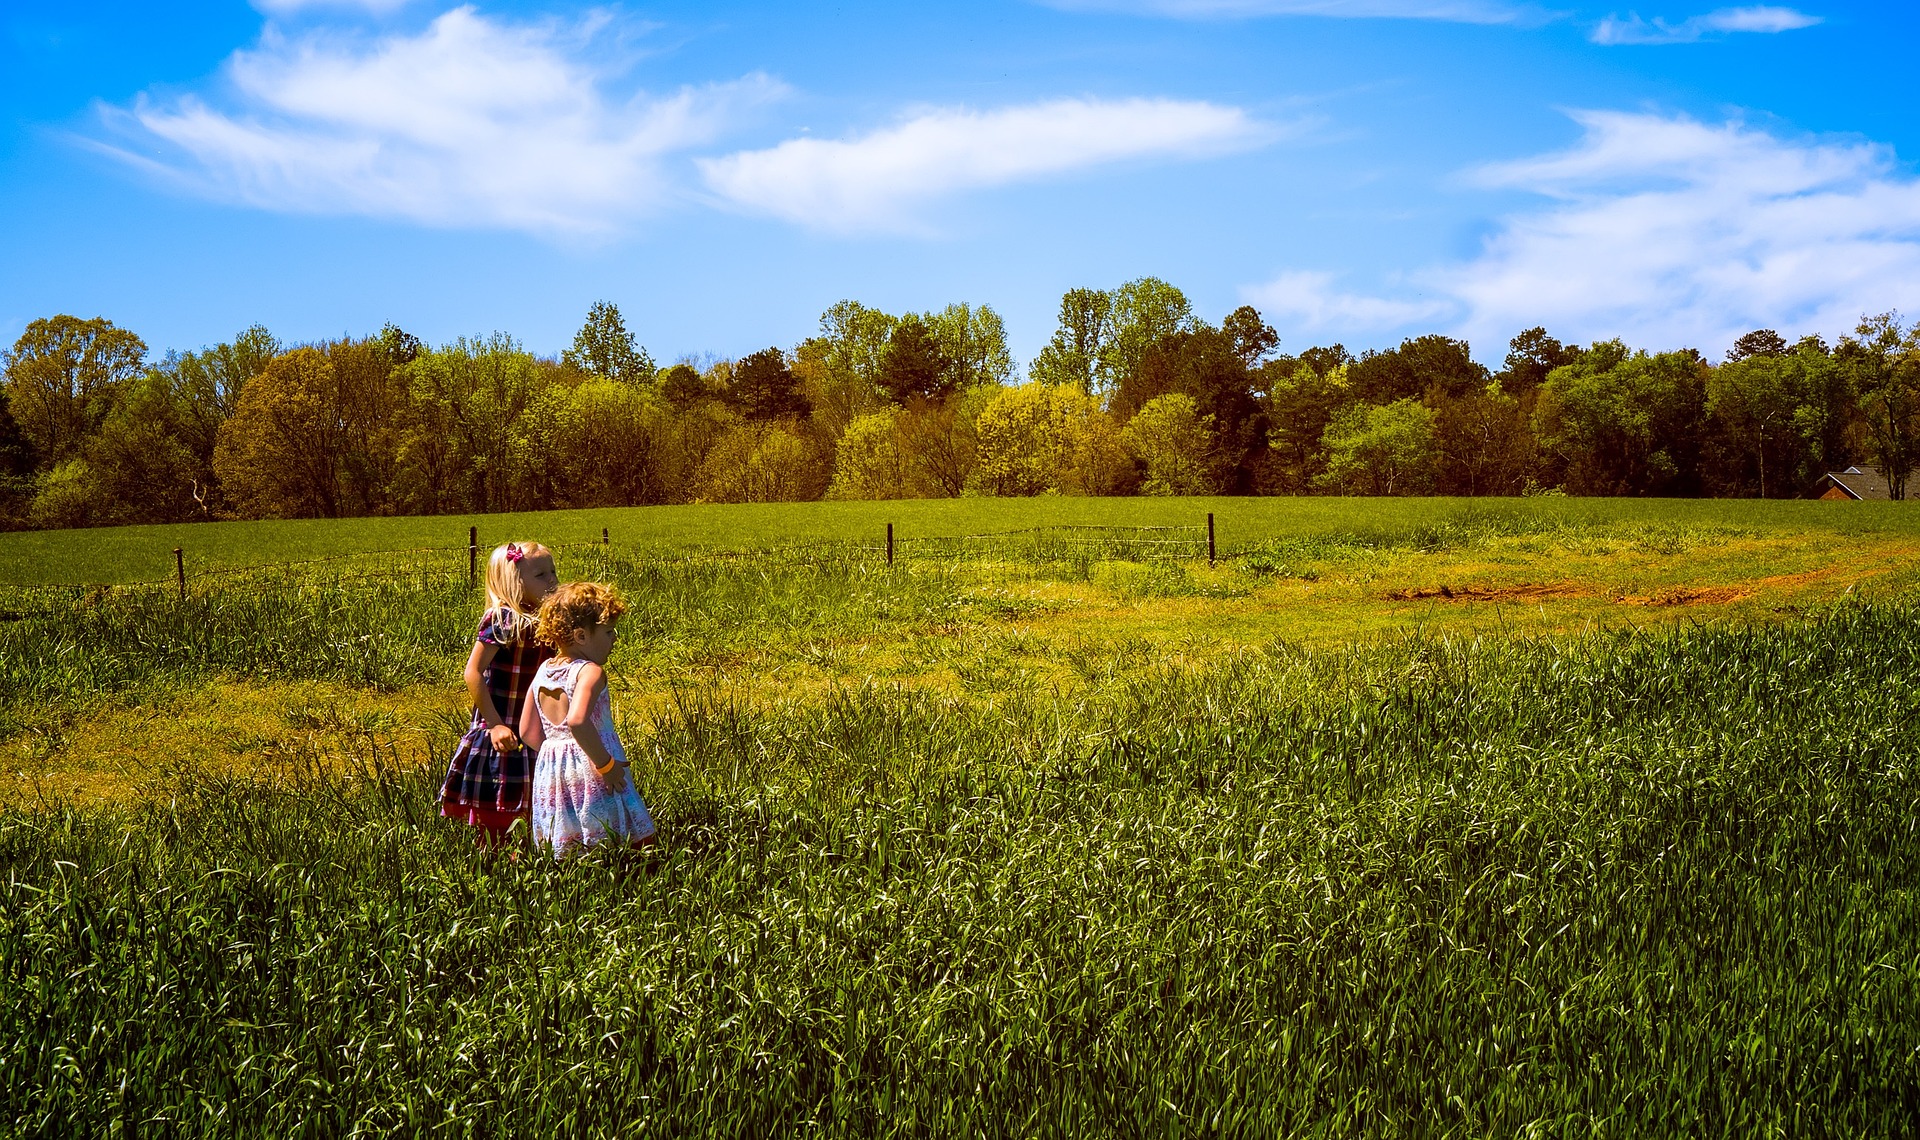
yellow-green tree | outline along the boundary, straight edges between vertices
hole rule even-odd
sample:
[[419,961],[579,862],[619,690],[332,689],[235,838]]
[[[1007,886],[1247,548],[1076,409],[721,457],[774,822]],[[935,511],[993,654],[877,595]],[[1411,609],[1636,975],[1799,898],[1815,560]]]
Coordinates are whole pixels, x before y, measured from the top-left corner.
[[1210,494],[1215,490],[1211,473],[1213,417],[1199,414],[1194,399],[1183,393],[1168,393],[1149,400],[1121,431],[1121,439],[1128,451],[1145,465],[1146,473],[1141,489],[1145,494],[1170,496]]
[[901,422],[908,414],[902,409],[890,408],[858,417],[849,424],[836,445],[834,473],[826,498],[846,500],[880,500],[924,497],[917,468],[901,428]]
[[423,353],[400,371],[408,386],[408,402],[399,460],[409,510],[419,513],[529,509],[549,500],[553,488],[542,455],[528,444],[527,412],[563,370],[552,362],[537,359],[507,335],[499,334],[480,339],[460,339],[435,351]]
[[771,421],[741,421],[716,438],[695,475],[693,490],[695,502],[711,503],[800,501],[818,499],[825,491],[831,475],[831,459],[814,440],[806,437],[797,426]]
[[576,385],[554,384],[540,394],[524,419],[528,426],[523,435],[531,453],[515,458],[516,467],[544,467],[551,483],[542,506],[583,507],[641,505],[668,501],[656,457],[657,443],[672,413],[642,387],[599,375]]
[[142,374],[147,347],[141,338],[103,318],[87,320],[63,314],[30,322],[4,359],[4,374],[11,413],[45,469],[78,455],[84,435],[96,421],[93,405],[116,385]]
[[333,406],[338,393],[332,364],[321,350],[301,347],[276,358],[242,390],[233,416],[220,427],[213,464],[228,498],[244,516],[275,518],[337,517],[339,513],[339,458],[342,448],[341,424]]
[[1095,398],[1068,385],[1031,384],[994,390],[978,417],[974,486],[983,493],[1012,496],[1035,495],[1050,491],[1065,494],[1121,494],[1133,470],[1114,424]]

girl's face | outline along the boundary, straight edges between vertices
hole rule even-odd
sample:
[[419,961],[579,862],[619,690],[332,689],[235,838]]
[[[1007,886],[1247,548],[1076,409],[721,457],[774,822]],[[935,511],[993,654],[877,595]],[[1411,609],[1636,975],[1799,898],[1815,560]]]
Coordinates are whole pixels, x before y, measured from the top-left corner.
[[596,625],[587,630],[579,632],[568,648],[568,656],[578,660],[585,660],[604,666],[616,641],[615,624],[610,623]]
[[531,611],[537,609],[541,601],[557,587],[558,579],[553,559],[550,554],[525,557],[517,564],[522,594],[522,609]]

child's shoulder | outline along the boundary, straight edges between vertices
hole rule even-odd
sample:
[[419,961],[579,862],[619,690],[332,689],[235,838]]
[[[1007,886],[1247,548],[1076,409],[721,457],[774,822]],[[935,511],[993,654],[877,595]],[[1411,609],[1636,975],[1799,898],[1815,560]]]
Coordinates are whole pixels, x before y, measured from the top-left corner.
[[500,645],[515,644],[529,639],[532,635],[533,619],[528,615],[521,614],[510,606],[502,605],[486,611],[481,617],[476,635],[478,641],[485,644]]

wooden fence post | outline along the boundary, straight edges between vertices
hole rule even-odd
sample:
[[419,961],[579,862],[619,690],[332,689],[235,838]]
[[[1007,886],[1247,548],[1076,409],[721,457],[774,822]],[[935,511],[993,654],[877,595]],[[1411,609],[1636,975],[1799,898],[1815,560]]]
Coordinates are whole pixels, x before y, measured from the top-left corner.
[[184,561],[182,548],[175,547],[173,551],[176,563],[176,574],[180,601],[184,603],[187,599],[187,593],[186,578],[184,570]]
[[892,566],[894,562],[894,524],[890,521],[887,525],[887,534],[886,557],[888,566]]
[[603,527],[603,547],[610,547],[610,541],[609,530],[607,527]]
[[477,584],[478,544],[477,537],[477,526],[470,526],[469,533],[469,590],[473,589]]
[[1207,515],[1207,526],[1208,558],[1210,566],[1214,565],[1216,558],[1215,527],[1214,514],[1210,511]]

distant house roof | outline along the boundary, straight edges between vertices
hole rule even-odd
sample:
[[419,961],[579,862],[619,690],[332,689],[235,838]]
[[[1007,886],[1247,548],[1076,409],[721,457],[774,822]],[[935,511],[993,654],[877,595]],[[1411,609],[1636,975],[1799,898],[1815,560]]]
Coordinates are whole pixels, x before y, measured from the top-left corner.
[[1826,473],[1816,487],[1817,497],[1825,499],[1876,500],[1885,501],[1891,498],[1889,485],[1877,468],[1869,466],[1851,466],[1843,471]]

